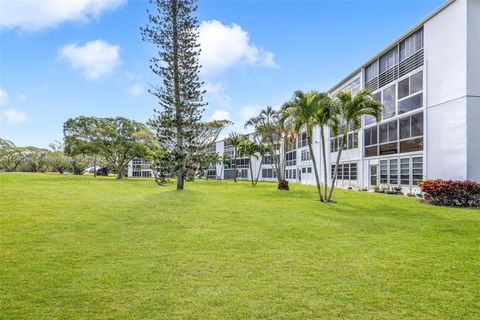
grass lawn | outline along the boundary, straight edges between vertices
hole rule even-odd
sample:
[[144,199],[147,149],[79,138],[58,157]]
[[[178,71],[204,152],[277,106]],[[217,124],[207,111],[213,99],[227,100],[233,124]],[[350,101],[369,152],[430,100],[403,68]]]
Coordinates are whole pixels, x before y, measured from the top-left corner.
[[246,183],[203,181],[187,183],[185,192],[176,192],[174,186],[158,187],[150,180],[143,179],[120,181],[114,179],[40,174],[0,174],[0,319],[378,319],[480,319],[480,210],[443,208],[422,204],[413,198],[339,190],[334,193],[336,204],[322,204],[317,201],[314,187],[292,185],[289,192],[276,191],[274,184],[264,183],[254,189]]

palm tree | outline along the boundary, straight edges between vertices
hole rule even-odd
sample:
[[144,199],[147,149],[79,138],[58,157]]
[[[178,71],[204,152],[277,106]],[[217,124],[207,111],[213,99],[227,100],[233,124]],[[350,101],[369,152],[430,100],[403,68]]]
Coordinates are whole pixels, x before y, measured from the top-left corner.
[[255,138],[259,144],[264,144],[266,154],[269,154],[272,158],[272,168],[276,174],[279,189],[288,189],[288,183],[284,179],[284,166],[285,162],[284,159],[277,156],[277,152],[281,145],[286,133],[284,125],[281,120],[282,116],[282,111],[276,111],[271,106],[267,106],[264,110],[261,111],[259,115],[248,120],[245,124],[245,128],[252,126],[255,130]]
[[[208,154],[208,165],[206,166],[210,166],[211,165],[216,166],[217,164],[221,164],[222,162],[221,156],[216,152],[214,152]],[[208,180],[208,167],[207,167],[207,171],[206,180]]]
[[235,172],[234,177],[234,181],[236,184],[237,180],[237,176],[238,174],[236,164],[237,156],[239,152],[238,153],[238,148],[240,144],[245,138],[243,135],[233,132],[232,132],[226,140],[226,142],[234,148],[233,169],[234,167]]
[[230,166],[231,164],[231,157],[229,153],[228,152],[224,152],[223,155],[220,160],[222,164],[222,170],[220,174],[220,177],[223,177],[224,170],[226,165]]
[[302,128],[306,129],[307,142],[314,171],[317,189],[320,201],[323,201],[323,196],[321,190],[320,181],[314,152],[313,151],[313,129],[316,124],[314,116],[318,111],[319,106],[317,92],[313,91],[306,93],[299,90],[294,93],[293,98],[282,106],[285,113],[285,119],[286,123],[289,123],[297,135],[299,134]]
[[336,102],[340,116],[344,121],[345,126],[341,137],[341,144],[340,144],[332,180],[329,194],[326,200],[327,202],[331,200],[336,180],[337,172],[342,152],[346,142],[346,138],[351,124],[353,126],[355,135],[361,127],[361,118],[366,115],[374,116],[377,122],[379,122],[381,118],[383,107],[381,103],[374,99],[371,93],[368,89],[364,89],[353,96],[350,91],[343,92],[339,92],[336,97]]
[[326,93],[318,93],[315,97],[314,101],[317,110],[313,117],[314,122],[320,127],[320,131],[322,155],[324,174],[324,199],[327,199],[328,174],[327,165],[326,153],[325,138],[325,128],[329,128],[334,133],[338,132],[339,124],[340,122],[338,114],[338,107],[337,109],[334,100]]
[[252,162],[252,158],[254,158],[258,159],[258,155],[259,147],[256,142],[246,139],[245,139],[240,143],[239,148],[239,154],[245,157],[245,156],[248,157],[249,161],[249,165],[251,181],[252,186],[255,186],[253,173]]
[[257,144],[257,151],[258,155],[259,163],[257,174],[256,176],[254,185],[256,186],[258,182],[262,166],[262,161],[265,156],[268,152],[268,151],[267,147],[263,144],[259,143],[261,144]]

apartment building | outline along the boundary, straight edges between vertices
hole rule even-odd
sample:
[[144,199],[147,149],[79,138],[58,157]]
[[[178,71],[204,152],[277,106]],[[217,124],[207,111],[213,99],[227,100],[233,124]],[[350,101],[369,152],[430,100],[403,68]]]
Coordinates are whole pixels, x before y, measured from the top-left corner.
[[[362,120],[362,128],[357,131],[342,126],[341,130],[347,137],[347,143],[342,154],[337,176],[339,187],[369,189],[379,185],[402,187],[404,192],[416,192],[419,180],[439,178],[480,181],[480,0],[454,0],[446,3],[401,36],[334,86],[328,92],[333,95],[340,91],[350,90],[353,94],[367,87],[384,106],[383,116],[379,123],[369,116]],[[286,150],[279,150],[279,155],[286,158],[285,177],[290,183],[315,184],[311,155],[307,146],[305,133],[300,133],[293,145]],[[238,178],[250,179],[248,167],[251,160],[254,173],[260,172],[260,181],[276,181],[276,176],[268,156],[261,160],[242,158],[237,159]],[[331,179],[339,149],[339,137],[330,135],[327,129],[328,146],[326,159],[328,175]],[[235,173],[233,168],[219,163],[208,169],[208,177],[220,179],[232,179]],[[315,127],[313,150],[318,170],[322,178],[324,168],[321,157],[320,130]],[[216,142],[209,152],[228,153],[233,157],[235,150],[222,140]]]

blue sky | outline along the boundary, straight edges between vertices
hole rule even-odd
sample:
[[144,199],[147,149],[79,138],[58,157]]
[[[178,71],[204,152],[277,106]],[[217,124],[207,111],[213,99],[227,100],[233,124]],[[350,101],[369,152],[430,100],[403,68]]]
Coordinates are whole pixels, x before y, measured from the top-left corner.
[[[105,0],[22,1],[0,0],[0,137],[12,141],[18,146],[31,145],[47,147],[49,143],[62,139],[62,124],[70,117],[89,115],[102,117],[123,116],[144,122],[151,118],[157,101],[145,91],[149,85],[160,82],[149,70],[148,60],[156,52],[152,44],[141,41],[139,28],[146,24],[147,1]],[[209,103],[204,115],[205,120],[227,117],[236,124],[228,130],[242,131],[246,119],[268,105],[278,107],[291,96],[294,90],[326,90],[363,63],[444,2],[435,0],[410,1],[211,1],[199,1],[198,17],[200,22],[201,43],[204,53],[201,60],[204,67],[202,74]]]

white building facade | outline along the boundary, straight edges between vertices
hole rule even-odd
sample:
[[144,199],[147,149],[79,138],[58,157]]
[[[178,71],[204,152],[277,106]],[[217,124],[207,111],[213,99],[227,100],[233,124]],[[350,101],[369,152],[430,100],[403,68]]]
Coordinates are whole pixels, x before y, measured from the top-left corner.
[[[343,127],[342,132],[347,131],[347,142],[342,154],[336,184],[341,187],[370,190],[377,186],[401,187],[404,192],[417,192],[417,183],[424,179],[451,179],[480,181],[480,0],[454,0],[446,3],[328,91],[332,95],[348,89],[353,93],[367,87],[385,107],[380,123],[369,117],[362,119],[362,128],[356,132]],[[286,159],[285,176],[290,183],[315,184],[314,170],[305,134],[301,132],[290,150],[279,150]],[[260,172],[259,181],[276,181],[275,171],[270,163],[271,159],[267,157],[260,161],[256,159],[239,158],[237,162],[238,178],[250,180],[249,161],[252,161],[254,175]],[[326,130],[327,142],[327,174],[331,178],[338,153],[339,138],[333,136]],[[208,168],[208,178],[232,179],[235,173],[231,167],[219,163]],[[317,167],[322,183],[324,170],[320,142],[320,129],[314,128],[313,148]],[[223,155],[225,151],[233,157],[235,150],[223,141],[217,141],[210,151]],[[135,172],[129,170],[129,176]]]

